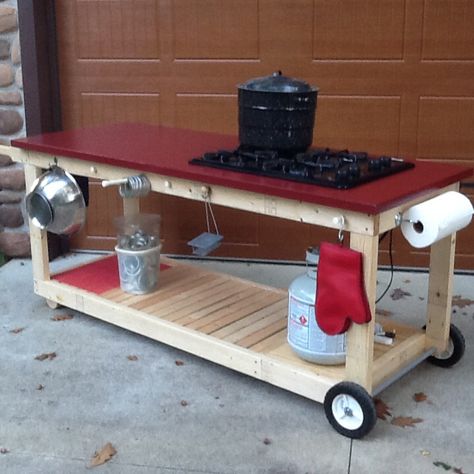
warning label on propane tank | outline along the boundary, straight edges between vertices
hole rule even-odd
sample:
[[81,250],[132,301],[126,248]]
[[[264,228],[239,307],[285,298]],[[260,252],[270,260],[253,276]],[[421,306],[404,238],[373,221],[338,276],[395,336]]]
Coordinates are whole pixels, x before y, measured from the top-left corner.
[[303,348],[308,348],[309,344],[309,322],[313,308],[312,306],[299,301],[292,297],[291,296],[289,306],[289,317],[288,336],[291,342]]

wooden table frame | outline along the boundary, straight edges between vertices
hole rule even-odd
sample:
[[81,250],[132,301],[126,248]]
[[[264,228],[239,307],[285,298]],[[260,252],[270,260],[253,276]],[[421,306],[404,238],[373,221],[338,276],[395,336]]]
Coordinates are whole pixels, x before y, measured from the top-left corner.
[[[121,303],[119,296],[114,300],[63,284],[51,278],[48,260],[47,233],[30,224],[32,261],[35,292],[49,301],[69,307],[228,367],[322,403],[329,388],[344,380],[355,382],[374,395],[433,353],[440,353],[447,348],[450,324],[455,245],[455,233],[431,246],[426,323],[426,331],[397,324],[398,337],[393,347],[374,347],[374,320],[364,325],[352,324],[347,336],[347,354],[345,366],[327,367],[308,363],[293,355],[283,337],[283,330],[249,349],[139,310]],[[459,190],[459,183],[426,193],[376,215],[367,214],[270,196],[145,172],[150,180],[153,191],[200,201],[208,194],[212,203],[256,213],[337,229],[340,216],[344,217],[345,231],[350,233],[350,247],[363,253],[365,286],[372,314],[375,315],[376,281],[379,235],[396,227],[396,216],[413,205],[450,190]],[[115,179],[141,173],[141,171],[42,153],[0,145],[0,152],[25,165],[26,189],[30,189],[34,180],[54,163],[73,174],[102,179]],[[226,278],[262,292],[262,297],[274,301],[273,294],[279,302],[269,304],[266,313],[277,303],[282,319],[286,314],[283,302],[287,297],[286,292],[228,277],[222,276],[222,283]],[[139,199],[125,199],[123,213],[132,214],[139,210]],[[160,287],[156,293],[159,300]]]

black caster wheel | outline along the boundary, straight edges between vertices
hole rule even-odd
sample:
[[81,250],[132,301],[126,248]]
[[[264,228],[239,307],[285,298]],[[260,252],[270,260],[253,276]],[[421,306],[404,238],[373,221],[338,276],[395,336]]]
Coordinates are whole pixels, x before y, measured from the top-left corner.
[[464,354],[465,350],[465,341],[464,337],[459,329],[454,324],[450,324],[450,329],[448,345],[447,349],[442,354],[436,355],[431,356],[427,359],[430,363],[439,367],[447,368],[451,367],[460,361]]
[[356,383],[348,382],[340,382],[334,386],[327,392],[324,402],[324,409],[328,420],[331,425],[336,431],[345,436],[350,438],[359,439],[363,437],[371,431],[375,425],[377,416],[374,402],[372,398],[364,388]]

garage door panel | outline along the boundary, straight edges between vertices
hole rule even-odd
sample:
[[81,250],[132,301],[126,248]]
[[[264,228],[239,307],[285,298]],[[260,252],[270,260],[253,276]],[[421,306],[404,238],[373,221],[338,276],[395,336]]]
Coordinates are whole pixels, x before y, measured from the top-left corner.
[[159,58],[158,0],[76,0],[76,30],[78,58],[85,59],[155,59]]
[[313,58],[321,60],[333,59],[338,60],[402,60],[403,54],[405,15],[405,2],[398,0],[360,0],[356,1],[334,0],[315,0],[314,13],[314,33]]
[[174,58],[186,59],[257,59],[259,50],[258,43],[258,0],[234,0],[230,2],[223,2],[219,0],[176,0],[172,1],[174,33]]
[[282,69],[283,73],[290,75],[301,75],[306,65],[311,61],[312,53],[313,13],[313,0],[279,0],[277,4],[272,0],[259,0],[259,7],[260,16],[259,21],[260,55],[263,65],[266,65],[265,75],[275,70]]
[[318,99],[318,106],[316,124],[314,134],[314,141],[316,145],[321,145],[344,149],[368,150],[374,152],[393,154],[397,154],[399,147],[400,115],[400,97],[335,96],[321,95]]
[[[230,2],[214,0],[71,0],[56,2],[62,119],[65,128],[123,121],[148,122],[201,130],[236,134],[238,128],[237,85],[251,78],[267,75],[279,68],[286,75],[301,78],[320,87],[313,144],[438,161],[474,165],[472,127],[474,120],[474,59],[472,22],[474,6],[469,0],[444,1],[440,0],[238,0]],[[306,246],[328,239],[334,242],[334,232],[286,221],[232,211],[218,208],[218,223],[226,239],[215,255],[242,257],[302,259]],[[203,231],[202,203],[186,203],[168,196],[145,199],[144,209],[162,214],[166,251],[189,253],[186,241]],[[89,228],[73,241],[78,248],[111,248],[116,240],[109,218],[123,211],[117,194],[101,199],[99,187],[94,183],[92,207],[88,211]],[[427,265],[428,251],[412,249],[402,236],[397,234],[393,250],[397,265]],[[457,265],[474,267],[474,229],[473,225],[459,235]],[[381,261],[388,263],[388,248],[385,240],[382,244]]]
[[474,2],[471,0],[426,0],[424,4],[423,47],[422,57],[426,60],[474,60],[474,30],[473,26],[474,12]]
[[176,114],[175,123],[176,127],[185,128],[222,133],[237,134],[237,96],[233,94],[201,94],[189,93],[189,94],[176,94],[175,111]]
[[421,97],[419,102],[418,147],[418,156],[423,157],[443,158],[447,160],[456,159],[467,159],[474,160],[474,137],[473,133],[474,115],[474,97]]
[[81,93],[81,120],[83,124],[88,126],[119,122],[123,122],[160,123],[160,98],[159,94],[127,94],[105,93]]
[[106,209],[115,208],[120,209],[122,205],[120,197],[115,187],[103,189],[99,182],[90,182],[89,187],[89,203],[86,222],[83,232],[87,235],[96,237],[107,236],[116,236],[113,219],[115,214],[108,213]]

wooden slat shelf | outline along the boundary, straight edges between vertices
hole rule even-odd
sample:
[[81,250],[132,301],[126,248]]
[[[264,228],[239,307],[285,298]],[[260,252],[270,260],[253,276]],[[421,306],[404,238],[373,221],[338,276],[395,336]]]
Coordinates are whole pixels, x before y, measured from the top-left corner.
[[206,271],[162,257],[162,261],[170,267],[160,273],[158,290],[145,295],[131,295],[118,289],[110,290],[100,295],[109,300],[159,318],[243,347],[257,344],[286,327],[287,303],[287,295],[286,291],[252,283],[238,278]]
[[[124,292],[118,287],[99,293],[100,298],[126,309],[136,310],[162,321],[173,323],[196,333],[209,337],[208,342],[221,341],[243,348],[272,360],[276,364],[286,364],[318,377],[324,376],[336,383],[345,379],[345,366],[324,366],[307,362],[296,356],[287,343],[287,291],[251,282],[232,276],[217,273],[167,258],[160,259],[168,268],[160,272],[158,289],[146,295],[134,295]],[[426,352],[424,332],[396,322],[386,317],[376,317],[384,326],[396,331],[397,336],[392,346],[375,344],[374,351],[373,378],[376,386],[381,383],[414,357]],[[78,273],[88,272],[86,264],[76,268]],[[70,285],[63,284],[66,290],[71,292]],[[74,270],[69,270],[69,275],[74,279]],[[96,272],[97,262],[93,264]],[[57,274],[54,279],[61,278]]]

